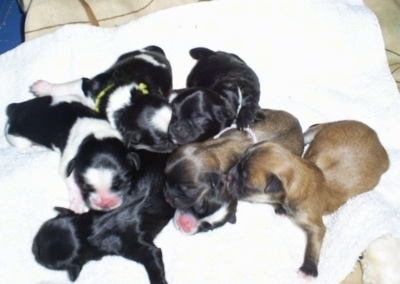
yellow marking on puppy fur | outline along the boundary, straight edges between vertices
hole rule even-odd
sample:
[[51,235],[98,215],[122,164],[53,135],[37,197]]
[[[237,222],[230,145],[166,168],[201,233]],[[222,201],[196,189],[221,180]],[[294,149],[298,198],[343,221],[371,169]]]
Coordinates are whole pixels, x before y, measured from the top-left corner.
[[96,98],[95,102],[95,106],[94,109],[96,112],[100,112],[100,103],[102,99],[111,88],[115,86],[114,85],[113,83],[109,83],[104,89],[100,91]]
[[138,85],[140,91],[145,95],[149,94],[149,92],[147,84],[146,84],[142,82]]

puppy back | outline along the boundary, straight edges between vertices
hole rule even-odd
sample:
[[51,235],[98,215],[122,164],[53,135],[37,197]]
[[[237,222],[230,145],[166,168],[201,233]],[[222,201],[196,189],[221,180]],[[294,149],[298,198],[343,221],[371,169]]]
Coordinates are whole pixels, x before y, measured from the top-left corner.
[[376,186],[382,174],[387,171],[389,164],[388,154],[381,143],[375,131],[367,125],[361,122],[352,120],[347,120],[317,125],[313,127],[311,132],[313,136],[308,149],[304,157],[317,165],[323,172],[328,182],[335,188],[341,188],[348,193],[349,189],[354,195],[371,189]]

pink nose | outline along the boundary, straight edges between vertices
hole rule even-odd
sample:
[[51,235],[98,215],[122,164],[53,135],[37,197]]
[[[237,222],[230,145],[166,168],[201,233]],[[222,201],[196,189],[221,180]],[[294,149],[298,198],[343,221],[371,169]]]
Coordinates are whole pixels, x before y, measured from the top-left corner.
[[93,202],[95,206],[101,208],[99,209],[105,210],[105,211],[114,209],[118,207],[122,202],[120,198],[113,196],[99,196],[101,197],[97,200],[96,200]]

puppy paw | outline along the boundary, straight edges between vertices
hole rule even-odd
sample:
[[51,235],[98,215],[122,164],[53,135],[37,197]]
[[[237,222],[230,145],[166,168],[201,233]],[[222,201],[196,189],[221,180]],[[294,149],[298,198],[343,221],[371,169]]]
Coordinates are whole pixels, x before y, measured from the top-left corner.
[[44,96],[49,95],[51,94],[52,84],[46,81],[42,80],[39,80],[30,86],[30,92],[37,96]]
[[282,206],[278,206],[274,208],[276,209],[274,210],[277,215],[282,216],[286,216],[287,214],[286,215],[286,211]]
[[84,213],[85,206],[84,203],[83,203],[79,201],[74,201],[76,202],[71,202],[70,204],[70,208],[68,208],[77,214],[81,214]]
[[238,114],[236,118],[236,124],[238,129],[241,130],[242,130],[249,127],[250,125],[254,120],[255,116],[254,112],[253,112],[249,109],[242,108]]
[[316,277],[318,276],[318,272],[316,264],[312,262],[307,262],[302,265],[299,270],[299,273],[303,278],[308,279],[313,278],[311,277]]

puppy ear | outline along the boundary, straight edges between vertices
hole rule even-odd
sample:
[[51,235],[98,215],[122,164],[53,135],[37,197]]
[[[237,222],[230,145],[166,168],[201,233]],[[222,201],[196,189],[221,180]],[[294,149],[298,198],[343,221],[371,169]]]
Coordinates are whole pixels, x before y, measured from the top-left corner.
[[190,50],[189,53],[192,58],[197,60],[204,56],[207,56],[212,54],[216,52],[204,47],[198,47]]
[[70,281],[74,282],[78,277],[81,271],[82,267],[82,265],[74,263],[67,268],[67,270]]
[[281,181],[276,175],[272,175],[269,180],[267,185],[264,191],[266,192],[264,193],[278,193],[284,191],[284,189]]
[[75,167],[75,158],[74,158],[68,162],[66,170],[66,176],[69,177],[74,169]]
[[138,154],[134,152],[129,152],[127,157],[129,162],[130,162],[130,164],[136,169],[134,170],[139,170],[141,165],[141,163],[140,158]]
[[59,214],[59,216],[63,216],[74,215],[75,213],[71,210],[66,208],[60,207],[54,207],[55,211],[57,211]]

